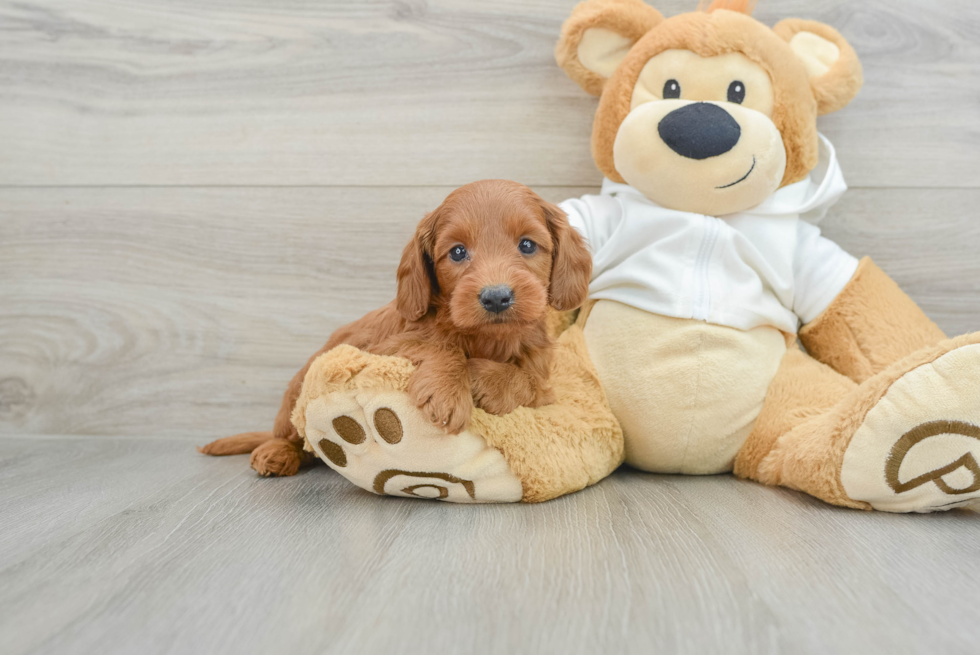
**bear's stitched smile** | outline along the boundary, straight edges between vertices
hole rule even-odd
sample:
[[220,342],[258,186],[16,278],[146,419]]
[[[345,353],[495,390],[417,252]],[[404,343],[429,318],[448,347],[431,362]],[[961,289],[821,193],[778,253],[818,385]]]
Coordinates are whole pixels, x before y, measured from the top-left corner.
[[738,184],[748,178],[753,171],[756,165],[756,158],[753,154],[753,161],[751,166],[748,172],[742,177],[738,180],[732,183],[725,185],[716,187],[716,189],[722,189],[729,188]]

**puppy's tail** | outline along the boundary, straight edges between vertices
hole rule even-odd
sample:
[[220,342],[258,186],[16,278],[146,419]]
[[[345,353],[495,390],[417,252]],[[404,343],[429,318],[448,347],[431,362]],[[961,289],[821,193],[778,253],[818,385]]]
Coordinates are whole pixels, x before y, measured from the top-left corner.
[[220,456],[244,454],[250,453],[262,444],[274,438],[272,430],[261,432],[246,432],[216,440],[202,447],[197,448],[198,452],[212,456]]

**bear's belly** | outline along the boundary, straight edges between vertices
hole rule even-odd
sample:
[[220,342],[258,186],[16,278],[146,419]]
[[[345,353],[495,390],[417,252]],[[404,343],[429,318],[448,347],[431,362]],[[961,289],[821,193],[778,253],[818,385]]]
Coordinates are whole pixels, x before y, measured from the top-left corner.
[[690,319],[680,319],[653,314],[612,301],[599,301],[594,305],[583,328],[592,361],[607,394],[611,409],[621,424],[624,433],[627,463],[642,470],[665,473],[708,474],[731,471],[735,456],[750,433],[763,404],[769,386],[787,349],[785,334],[770,326],[744,331]]

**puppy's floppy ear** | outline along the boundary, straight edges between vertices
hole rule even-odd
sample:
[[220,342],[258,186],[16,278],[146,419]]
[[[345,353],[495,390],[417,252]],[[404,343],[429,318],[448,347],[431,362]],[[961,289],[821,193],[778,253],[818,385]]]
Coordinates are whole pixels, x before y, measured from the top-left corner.
[[591,95],[600,95],[606,81],[636,42],[664,19],[660,13],[640,0],[588,0],[576,6],[563,26],[561,36],[555,51],[556,60],[565,73]]
[[844,107],[856,96],[863,83],[863,73],[861,64],[855,51],[838,31],[824,23],[800,19],[787,19],[778,23],[772,30],[788,43],[796,56],[802,63],[808,74],[811,88],[818,104],[818,114],[823,115],[836,111]]
[[440,208],[426,215],[418,225],[414,236],[404,249],[397,273],[397,285],[396,308],[406,320],[417,321],[428,312],[433,295],[437,295],[439,291],[433,260],[432,248],[435,242],[435,232],[442,206]]
[[552,240],[552,268],[549,287],[549,304],[555,309],[561,311],[573,310],[584,304],[587,299],[592,270],[592,257],[583,238],[568,222],[566,214],[558,206],[539,200]]

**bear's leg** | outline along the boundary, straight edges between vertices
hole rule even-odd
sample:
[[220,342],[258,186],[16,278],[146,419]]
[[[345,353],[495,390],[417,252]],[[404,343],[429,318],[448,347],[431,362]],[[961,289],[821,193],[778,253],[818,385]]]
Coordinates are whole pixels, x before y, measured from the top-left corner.
[[791,351],[773,381],[757,424],[736,460],[735,474],[769,484],[795,488],[837,505],[900,512],[920,512],[940,510],[977,503],[980,496],[980,334],[972,334],[920,349],[859,384],[797,351]]
[[901,359],[946,339],[945,335],[899,287],[867,257],[862,259],[857,271],[847,285],[824,312],[800,331],[800,341],[814,358],[855,381],[863,382]]
[[[858,387],[857,383],[812,358],[794,346],[788,350],[768,390],[763,408],[757,419],[753,430],[735,458],[734,472],[737,476],[756,480],[768,484],[780,484],[781,480],[760,473],[760,466],[775,448],[780,439],[798,431],[808,431],[819,444],[824,435],[820,435],[821,422],[844,398]],[[855,507],[835,484],[832,476],[814,476],[813,484],[823,484],[827,488],[808,492],[828,502]],[[822,453],[817,459],[823,459]]]
[[291,419],[310,450],[352,483],[377,494],[430,498],[453,502],[539,502],[581,489],[604,478],[623,461],[623,435],[612,414],[587,354],[581,327],[575,325],[562,334],[556,345],[550,380],[556,397],[555,404],[535,408],[521,407],[500,417],[475,409],[468,429],[454,435],[432,425],[413,403],[406,390],[414,367],[407,359],[372,355],[344,345],[319,358],[309,371]]

